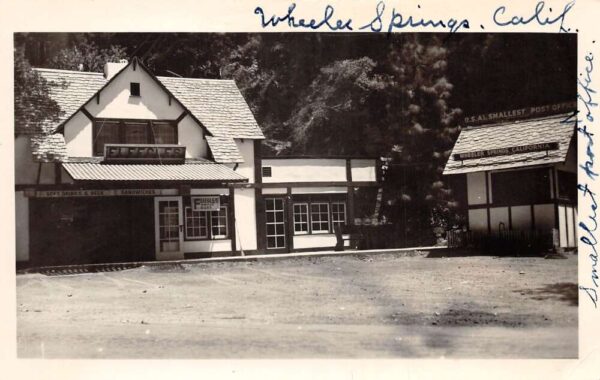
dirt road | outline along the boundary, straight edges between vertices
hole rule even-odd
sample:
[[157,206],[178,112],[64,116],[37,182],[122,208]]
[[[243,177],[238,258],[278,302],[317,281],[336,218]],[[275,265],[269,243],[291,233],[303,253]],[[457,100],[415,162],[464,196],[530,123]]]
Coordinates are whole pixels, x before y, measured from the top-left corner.
[[50,277],[38,274],[17,275],[18,355],[27,358],[318,358],[449,357],[512,358],[577,358],[577,257],[572,255],[567,259],[468,257],[444,258],[408,257],[391,254],[288,259],[271,261],[198,264],[159,268],[145,267],[126,271]]

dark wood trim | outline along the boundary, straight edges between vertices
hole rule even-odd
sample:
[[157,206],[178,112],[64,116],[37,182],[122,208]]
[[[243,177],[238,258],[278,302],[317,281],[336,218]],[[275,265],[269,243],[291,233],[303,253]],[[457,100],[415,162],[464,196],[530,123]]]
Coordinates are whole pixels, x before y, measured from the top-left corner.
[[235,190],[234,188],[230,186],[229,189],[228,223],[230,226],[229,236],[231,240],[231,251],[234,252],[237,250],[237,232],[236,228],[235,209],[235,202],[234,198]]
[[177,119],[176,118],[174,122],[177,126],[188,114],[188,112],[184,110],[180,116]]
[[[490,189],[489,188],[489,178],[488,171],[484,171],[485,179],[485,184],[486,200],[486,204],[490,205],[489,193]],[[487,207],[487,218],[488,234],[491,234],[491,216],[490,209],[491,208]]]
[[207,181],[205,182],[191,181],[103,181],[78,181],[72,184],[68,183],[54,184],[15,184],[15,191],[33,190],[44,191],[75,190],[99,190],[122,189],[173,189],[178,190],[181,185],[188,185],[195,189],[227,188],[233,184],[229,182],[219,182]]
[[378,182],[348,182],[344,181],[336,182],[327,182],[292,182],[270,183],[249,183],[246,185],[238,185],[238,187],[253,188],[284,188],[291,187],[295,188],[300,187],[346,187],[350,186],[357,187],[379,187],[382,185]]
[[95,119],[93,115],[84,107],[81,107],[81,111],[89,120],[93,122]]
[[265,208],[264,199],[261,192],[260,188],[255,188],[255,207],[257,239],[257,250],[262,252],[262,251],[266,250],[266,235]]
[[136,59],[138,58],[134,58],[133,61],[133,71],[136,71],[137,67],[138,60]]
[[254,140],[254,174],[255,178],[254,179],[254,183],[258,184],[262,184],[262,140]]
[[268,160],[275,159],[366,159],[379,160],[379,156],[364,156],[342,155],[290,155],[286,156],[274,156],[262,157],[265,159],[270,159]]
[[558,212],[559,202],[557,201],[554,202],[555,214],[555,222],[554,224],[556,229],[559,230],[559,210]]
[[291,252],[294,248],[293,240],[294,238],[294,228],[293,209],[293,205],[291,187],[288,187],[285,199],[285,205],[286,213],[285,217],[287,226],[285,227],[287,237],[286,235],[287,245],[286,243],[287,252]]
[[536,223],[535,222],[535,210],[534,206],[536,206],[532,204],[531,206],[530,204],[531,222],[531,230],[535,230]]
[[512,230],[512,215],[511,206],[507,206],[508,210],[508,224],[509,231]]
[[62,182],[62,167],[60,163],[56,163],[54,164],[55,180],[55,184],[61,184]]
[[351,159],[346,159],[346,179],[348,182],[352,182],[352,174]]
[[38,164],[38,167],[36,179],[36,185],[40,185],[41,176],[42,164],[40,161]]
[[350,186],[349,186],[347,190],[347,206],[346,204],[347,210],[346,211],[347,223],[349,225],[354,225],[355,214],[354,213],[354,187]]
[[99,104],[100,102],[100,93],[102,92],[98,91],[96,95],[96,103]]

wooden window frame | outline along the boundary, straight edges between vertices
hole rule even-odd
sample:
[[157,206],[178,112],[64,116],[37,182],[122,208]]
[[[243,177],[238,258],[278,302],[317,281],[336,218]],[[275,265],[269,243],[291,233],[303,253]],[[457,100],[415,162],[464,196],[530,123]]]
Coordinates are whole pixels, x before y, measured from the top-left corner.
[[[191,206],[184,206],[184,220],[185,240],[209,240],[209,235],[210,225],[208,213],[207,211],[194,211]],[[188,221],[188,211],[193,214],[194,213],[204,214],[204,218],[206,225],[204,226],[206,233],[202,236],[191,236],[187,233],[190,228],[194,228],[197,226],[189,226]],[[199,215],[197,218],[192,215],[191,216],[192,219],[199,219],[199,225],[198,227],[201,232],[203,227],[200,223],[201,218]]]
[[[330,206],[330,202],[317,201],[310,203],[310,210],[311,234],[327,234],[331,233],[332,229],[330,210],[331,210]],[[313,212],[312,207],[316,205],[320,206],[323,205],[327,206],[327,212],[325,213],[321,211],[320,207],[319,208],[318,214],[323,215],[327,215],[327,230],[315,230],[312,223],[317,223],[322,224],[324,220],[314,221],[313,218]]]
[[92,124],[92,157],[104,157],[104,147],[102,147],[101,152],[97,150],[96,141],[98,133],[101,128],[103,123],[115,123],[119,125],[118,130],[119,140],[119,144],[126,144],[126,131],[127,123],[146,124],[146,135],[148,140],[145,144],[155,144],[155,138],[153,128],[154,123],[167,124],[171,126],[174,130],[174,145],[179,143],[178,125],[176,120],[160,120],[138,119],[124,119],[102,118],[96,118]]
[[[297,236],[305,235],[309,235],[311,234],[310,217],[310,204],[307,202],[294,202],[292,205],[292,211],[294,219],[293,221],[294,227],[294,235]],[[296,222],[295,217],[297,215],[295,207],[297,206],[305,206],[306,208],[306,221],[304,222]],[[300,225],[302,224],[306,224],[306,231],[297,231],[296,229],[296,225]],[[303,213],[298,213],[301,214]]]

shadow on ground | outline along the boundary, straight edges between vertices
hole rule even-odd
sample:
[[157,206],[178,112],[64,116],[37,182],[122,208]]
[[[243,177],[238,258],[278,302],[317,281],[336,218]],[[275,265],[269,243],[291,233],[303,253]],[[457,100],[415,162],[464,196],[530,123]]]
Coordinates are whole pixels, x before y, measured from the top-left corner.
[[562,283],[547,284],[543,287],[534,289],[529,289],[515,290],[514,292],[529,296],[531,299],[538,300],[545,300],[552,299],[566,302],[571,306],[578,306],[578,289],[577,284],[564,282]]

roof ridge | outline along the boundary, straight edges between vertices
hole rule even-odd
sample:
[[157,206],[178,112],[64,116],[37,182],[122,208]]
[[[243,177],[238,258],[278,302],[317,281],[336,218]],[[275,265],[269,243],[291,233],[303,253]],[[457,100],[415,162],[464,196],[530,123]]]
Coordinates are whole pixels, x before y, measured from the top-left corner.
[[235,80],[231,79],[213,78],[201,78],[181,77],[160,76],[157,76],[158,79],[172,79],[179,80],[200,81],[206,81],[227,82],[231,82],[235,83]]
[[527,122],[538,120],[553,119],[557,119],[566,115],[571,115],[574,111],[565,112],[549,115],[542,116],[523,119],[510,120],[502,122],[498,122],[486,124],[468,126],[468,125],[461,129],[465,130],[472,130],[481,128],[492,127],[504,126],[511,125],[516,125]]
[[68,70],[60,69],[48,68],[32,67],[33,70],[40,71],[54,72],[63,73],[71,73],[75,74],[92,75],[99,75],[103,76],[104,74],[101,72],[78,71],[76,70]]

